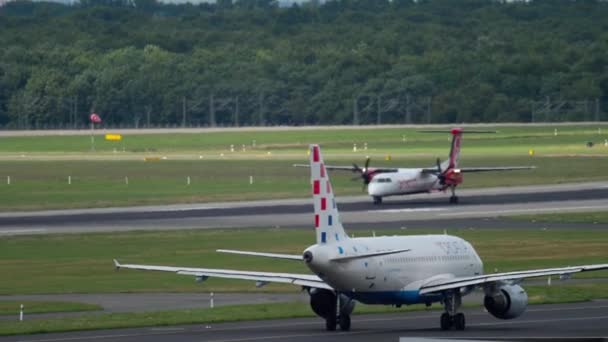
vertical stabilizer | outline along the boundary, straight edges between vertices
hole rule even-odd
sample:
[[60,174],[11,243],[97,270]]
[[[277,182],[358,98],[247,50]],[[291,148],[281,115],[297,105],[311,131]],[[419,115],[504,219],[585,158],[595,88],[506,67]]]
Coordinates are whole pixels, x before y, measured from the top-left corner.
[[348,239],[341,223],[335,199],[330,181],[323,160],[319,145],[310,145],[310,161],[311,179],[314,207],[314,224],[316,232],[317,244],[325,244]]
[[443,170],[457,168],[459,160],[461,143],[463,130],[460,128],[455,128],[450,131],[453,136],[448,160],[444,161],[441,166],[442,171]]

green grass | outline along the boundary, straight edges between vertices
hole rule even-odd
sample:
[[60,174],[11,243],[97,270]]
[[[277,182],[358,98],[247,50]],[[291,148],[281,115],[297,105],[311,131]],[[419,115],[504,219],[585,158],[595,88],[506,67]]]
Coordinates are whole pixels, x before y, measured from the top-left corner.
[[[239,151],[244,144],[253,155],[260,152],[273,151],[282,154],[303,153],[308,143],[320,143],[334,151],[350,151],[356,142],[360,149],[366,142],[372,152],[378,149],[388,152],[429,153],[445,152],[449,144],[449,134],[420,133],[418,128],[387,128],[362,127],[355,129],[300,129],[285,131],[267,131],[251,130],[174,134],[126,134],[121,142],[104,141],[103,134],[96,135],[96,153],[112,155],[114,150],[126,153],[147,153],[222,152],[228,153],[232,144]],[[469,134],[465,136],[465,144],[471,154],[479,153],[496,148],[500,154],[527,153],[529,148],[534,148],[541,152],[550,152],[563,153],[568,152],[589,153],[598,151],[584,147],[585,142],[590,141],[600,144],[606,136],[608,125],[602,124],[587,125],[555,126],[538,126],[520,125],[482,128],[486,130],[498,130],[498,134]],[[77,136],[41,136],[4,137],[0,146],[0,154],[20,153],[83,153],[90,154],[91,144],[89,135]],[[554,135],[554,129],[558,129],[558,136]]]
[[0,300],[0,315],[13,315],[18,316],[20,309],[20,305],[24,304],[24,311],[25,315],[32,314],[66,312],[76,312],[89,311],[104,310],[100,305],[74,302],[50,301],[16,301],[12,300],[10,301]]
[[[308,170],[290,166],[295,162],[306,162],[305,156],[300,160],[250,160],[166,161],[154,162],[132,161],[0,161],[0,211],[117,206],[209,202],[279,198],[305,198],[310,195]],[[462,157],[462,166],[536,165],[538,169],[497,173],[482,173],[465,175],[464,188],[594,181],[607,179],[608,158],[600,157],[487,157]],[[342,196],[364,194],[359,181],[352,181],[353,173],[335,171],[332,175],[332,181],[337,193]],[[374,161],[372,165],[430,166],[432,158],[395,158],[392,162]],[[334,164],[348,165],[350,161],[335,159]],[[11,185],[6,185],[6,176],[11,176]],[[254,184],[249,184],[249,176],[253,176]],[[71,176],[71,186],[67,183]],[[187,176],[191,182],[187,185]],[[128,176],[128,184],[124,183]]]
[[[118,313],[99,315],[85,315],[77,317],[48,319],[42,320],[26,320],[20,323],[0,321],[0,335],[12,335],[101,329],[120,328],[127,328],[151,326],[171,326],[187,324],[211,324],[225,322],[248,320],[283,319],[314,316],[308,304],[300,302],[288,303],[263,304],[227,306],[211,309],[207,308],[184,310],[132,313]],[[527,288],[530,298],[530,304],[560,303],[586,301],[596,298],[608,298],[608,284],[586,284],[570,286],[558,285],[547,287],[531,286]],[[420,305],[416,305],[397,308],[386,306],[372,306],[359,303],[355,309],[354,314],[387,313],[406,312],[426,310],[441,310],[441,305],[435,305],[430,308]],[[469,306],[478,307],[482,303]],[[319,327],[323,326],[320,320]]]
[[[296,229],[196,230],[26,236],[3,237],[0,241],[0,274],[11,274],[0,283],[0,294],[69,293],[144,292],[275,291],[298,291],[291,285],[270,284],[262,289],[256,289],[251,282],[211,278],[203,283],[196,283],[193,277],[172,274],[126,270],[114,271],[112,259],[117,258],[124,263],[135,263],[285,272],[309,273],[308,269],[300,262],[224,254],[214,252],[219,248],[250,250],[294,254],[300,254],[305,248],[314,243],[314,234],[311,228]],[[608,258],[608,231],[565,230],[549,231],[508,230],[477,231],[473,230],[452,230],[450,234],[460,236],[471,242],[482,258],[487,272],[502,271],[596,263],[606,263]],[[428,231],[381,231],[385,235],[427,234]],[[578,275],[582,277],[607,277],[608,272],[591,272]],[[371,236],[371,232],[358,231],[357,236]]]
[[[98,137],[96,152],[90,152],[90,137],[80,136],[3,137],[0,146],[0,211],[185,203],[301,197],[309,197],[309,177],[307,169],[292,168],[292,163],[307,163],[307,144],[314,142],[323,144],[326,163],[348,165],[354,162],[363,164],[366,156],[372,156],[372,166],[432,167],[436,157],[446,158],[449,148],[449,134],[423,134],[410,128],[356,129],[325,129],[270,132],[256,131],[139,135],[125,136],[123,143],[108,142]],[[558,136],[553,135],[555,127],[543,126],[499,127],[499,134],[476,134],[464,135],[461,166],[537,165],[536,170],[466,175],[463,187],[479,187],[542,184],[607,180],[608,176],[603,170],[608,169],[608,149],[603,144],[608,127],[603,125],[601,135],[595,126],[560,126]],[[332,179],[339,195],[362,194],[360,182],[351,182],[352,173],[333,172]],[[167,160],[143,162],[144,156],[167,156]],[[593,148],[585,147],[585,141],[593,141],[598,145]],[[358,152],[352,151],[353,143],[358,143]],[[528,155],[529,149],[536,150],[533,158]],[[362,150],[363,142],[368,142],[368,150]],[[231,144],[235,145],[236,152],[228,151]],[[249,176],[254,176],[254,185],[249,184]],[[11,177],[11,184],[7,186],[7,177]],[[388,154],[393,160],[384,160]],[[68,186],[68,177],[73,180]],[[192,184],[187,185],[187,176]]]

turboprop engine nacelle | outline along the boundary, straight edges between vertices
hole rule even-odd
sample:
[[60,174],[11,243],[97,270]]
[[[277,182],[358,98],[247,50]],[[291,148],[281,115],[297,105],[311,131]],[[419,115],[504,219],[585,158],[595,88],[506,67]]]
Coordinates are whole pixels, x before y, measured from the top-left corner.
[[[335,314],[336,308],[336,296],[334,292],[329,290],[313,288],[309,290],[311,308],[317,315],[323,318],[326,318],[332,314]],[[351,300],[345,295],[340,295],[340,314],[346,315],[350,315],[354,309],[355,302]]]
[[512,319],[518,317],[526,310],[528,302],[528,295],[522,287],[518,285],[501,285],[494,293],[486,294],[484,301],[484,305],[488,312],[495,317],[501,319]]

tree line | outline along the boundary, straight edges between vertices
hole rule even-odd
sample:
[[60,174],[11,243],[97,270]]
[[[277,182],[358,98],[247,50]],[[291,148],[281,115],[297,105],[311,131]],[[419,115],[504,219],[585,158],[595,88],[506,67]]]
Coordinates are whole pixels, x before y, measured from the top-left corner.
[[540,0],[525,2],[509,2],[485,0],[333,0],[282,7],[272,0],[221,0],[214,4],[162,4],[152,0],[83,0],[72,5],[17,0],[0,7],[0,126],[7,128],[72,127],[87,125],[89,112],[98,112],[107,124],[119,126],[198,125],[266,125],[487,122],[518,122],[605,119],[608,103],[608,3],[603,1]]

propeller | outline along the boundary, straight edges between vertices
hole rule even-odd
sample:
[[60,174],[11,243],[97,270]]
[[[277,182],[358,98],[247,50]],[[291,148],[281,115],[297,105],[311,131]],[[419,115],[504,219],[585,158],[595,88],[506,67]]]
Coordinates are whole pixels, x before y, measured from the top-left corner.
[[446,177],[441,168],[441,162],[440,158],[438,158],[436,159],[437,171],[437,176],[439,180],[441,185],[445,185],[445,183]]
[[358,180],[361,178],[363,179],[363,190],[364,190],[366,186],[370,183],[373,175],[369,172],[369,166],[371,159],[367,156],[364,166],[364,168],[360,168],[356,163],[353,163],[353,172],[359,172],[360,176],[352,179],[353,181]]

